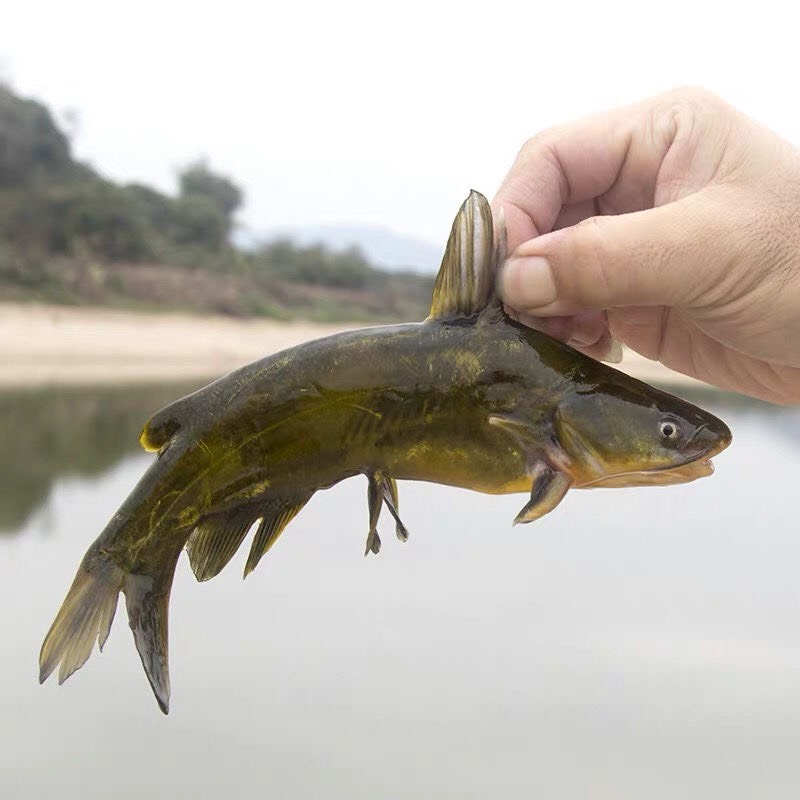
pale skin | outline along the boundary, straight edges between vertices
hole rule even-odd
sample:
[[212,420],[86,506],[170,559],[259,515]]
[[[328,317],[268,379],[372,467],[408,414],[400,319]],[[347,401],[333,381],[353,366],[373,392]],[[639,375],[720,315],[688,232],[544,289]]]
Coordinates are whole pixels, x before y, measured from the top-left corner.
[[800,150],[706,91],[683,88],[628,107],[543,132],[525,143],[493,202],[495,210],[504,209],[511,255],[499,274],[498,285],[506,306],[521,319],[596,356],[615,356],[614,339],[672,368],[712,384],[777,403],[800,404]]

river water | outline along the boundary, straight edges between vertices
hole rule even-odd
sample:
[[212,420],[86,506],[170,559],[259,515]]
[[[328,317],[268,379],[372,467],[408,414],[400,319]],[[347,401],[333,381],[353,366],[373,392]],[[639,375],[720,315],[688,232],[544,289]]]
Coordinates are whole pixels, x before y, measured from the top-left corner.
[[197,585],[184,558],[179,564],[170,616],[171,714],[164,718],[151,695],[120,607],[107,647],[64,685],[36,683],[38,649],[85,550],[143,472],[151,457],[136,450],[137,431],[149,413],[182,391],[173,386],[17,391],[0,394],[0,787],[8,798],[128,798],[262,796],[289,798],[649,798],[796,798],[800,790],[800,531],[797,507],[800,454],[800,409],[788,410],[722,396],[703,399],[734,431],[734,445],[718,458],[715,476],[681,487],[571,492],[556,512],[529,526],[510,527],[525,496],[489,497],[435,485],[402,483],[399,491],[410,542],[397,542],[385,517],[380,556],[362,557],[367,518],[365,480],[355,478],[314,497],[251,577],[241,583],[245,551],[212,582]]

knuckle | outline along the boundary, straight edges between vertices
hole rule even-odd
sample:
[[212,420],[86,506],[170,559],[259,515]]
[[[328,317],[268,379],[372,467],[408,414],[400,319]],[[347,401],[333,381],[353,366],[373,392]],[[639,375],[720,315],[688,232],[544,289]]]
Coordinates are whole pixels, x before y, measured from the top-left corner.
[[562,205],[566,200],[569,190],[566,176],[558,155],[558,144],[562,137],[565,127],[548,129],[532,136],[524,142],[519,152],[511,173],[505,184],[505,192],[509,200],[529,206],[533,199],[547,194],[553,185],[557,186]]
[[721,99],[704,88],[693,86],[684,86],[665,93],[656,98],[652,111],[655,127],[667,132],[671,132],[673,139],[679,131],[685,131],[690,132],[698,127],[698,121],[717,115],[725,105]]
[[[739,116],[734,108],[717,95],[701,87],[690,86],[674,90],[661,96],[653,108],[653,116],[662,131],[670,131],[672,140],[680,139],[693,146],[716,152],[720,147],[724,149]],[[709,153],[707,159],[713,161],[714,157]]]
[[660,98],[666,104],[679,111],[695,114],[711,109],[716,110],[726,105],[718,95],[702,87],[694,85],[686,85],[664,93]]
[[520,160],[525,162],[536,159],[544,155],[547,156],[552,152],[553,143],[557,141],[560,137],[560,132],[564,129],[557,127],[553,127],[536,133],[530,137],[525,141],[520,149],[519,156]]

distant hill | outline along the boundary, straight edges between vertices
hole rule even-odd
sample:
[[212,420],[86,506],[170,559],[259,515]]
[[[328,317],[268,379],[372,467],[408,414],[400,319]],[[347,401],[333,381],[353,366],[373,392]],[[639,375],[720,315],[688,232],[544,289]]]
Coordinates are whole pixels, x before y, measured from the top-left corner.
[[434,244],[378,226],[342,223],[268,229],[260,232],[241,230],[234,233],[233,238],[237,245],[248,250],[255,249],[261,244],[287,238],[300,248],[320,244],[327,249],[340,252],[356,247],[370,263],[377,267],[390,270],[407,269],[422,273],[435,273],[440,265],[442,250]]
[[378,229],[309,228],[289,238],[251,241],[246,249],[234,238],[234,215],[244,202],[243,192],[229,177],[213,172],[204,161],[193,162],[180,172],[174,193],[164,193],[142,184],[117,184],[73,157],[69,140],[45,105],[22,97],[0,82],[0,300],[24,300],[222,313],[239,316],[268,316],[284,319],[398,321],[420,319],[427,313],[433,284],[432,269],[439,258],[433,247]]

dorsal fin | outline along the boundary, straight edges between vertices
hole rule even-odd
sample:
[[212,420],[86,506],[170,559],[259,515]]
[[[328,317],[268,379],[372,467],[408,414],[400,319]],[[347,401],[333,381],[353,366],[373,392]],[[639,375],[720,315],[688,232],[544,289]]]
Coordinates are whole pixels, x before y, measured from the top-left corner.
[[505,240],[502,218],[499,222],[498,248],[494,246],[493,224],[491,208],[486,198],[474,189],[464,202],[455,218],[434,288],[431,309],[427,320],[438,320],[451,317],[472,316],[490,308],[499,310],[500,304],[495,292],[495,275],[497,266],[504,254],[500,252]]

